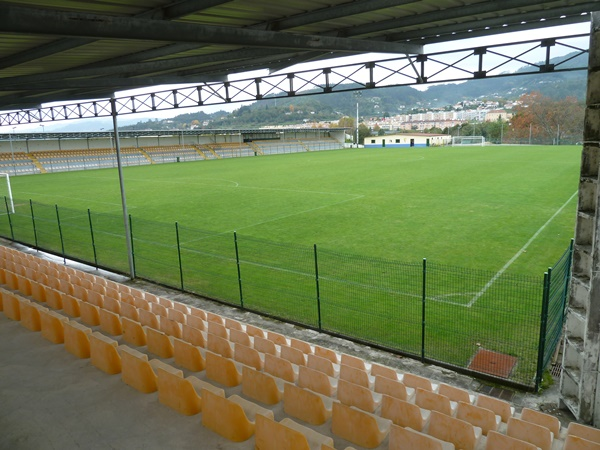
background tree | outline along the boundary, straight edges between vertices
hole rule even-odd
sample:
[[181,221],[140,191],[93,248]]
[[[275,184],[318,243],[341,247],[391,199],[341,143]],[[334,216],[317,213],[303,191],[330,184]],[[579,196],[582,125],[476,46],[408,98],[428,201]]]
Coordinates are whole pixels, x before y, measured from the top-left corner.
[[371,132],[369,128],[363,123],[360,123],[358,128],[359,136],[359,142],[360,144],[364,144],[364,139],[367,137],[371,136]]
[[533,142],[550,142],[554,144],[571,143],[582,140],[583,133],[584,105],[572,96],[557,100],[545,96],[538,92],[531,92],[520,97],[520,105],[514,108],[515,114],[511,121],[512,127],[511,131],[516,139],[523,140],[527,139],[531,136]]

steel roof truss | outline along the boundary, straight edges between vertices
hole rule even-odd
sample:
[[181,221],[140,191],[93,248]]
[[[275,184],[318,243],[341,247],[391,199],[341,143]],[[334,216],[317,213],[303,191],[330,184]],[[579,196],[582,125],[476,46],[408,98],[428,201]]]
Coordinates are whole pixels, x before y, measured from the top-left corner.
[[[564,67],[560,64],[555,66],[550,63],[554,49],[565,47],[583,54],[589,51],[579,48],[570,42],[588,35],[583,34],[553,39],[545,39],[443,52],[364,63],[346,65],[218,83],[209,83],[165,91],[117,98],[116,103],[118,115],[160,110],[261,100],[267,98],[289,97],[356,90],[364,89],[412,85],[423,83],[448,82],[482,78],[510,76],[553,71],[587,70],[587,67]],[[98,100],[58,106],[52,106],[23,111],[0,114],[0,125],[43,122],[88,117],[110,116],[110,100]],[[515,61],[526,65],[530,70],[516,73],[503,73],[498,70]],[[504,58],[501,63],[494,62],[491,57]],[[535,56],[542,51],[543,57]],[[523,44],[529,46],[523,51]]]

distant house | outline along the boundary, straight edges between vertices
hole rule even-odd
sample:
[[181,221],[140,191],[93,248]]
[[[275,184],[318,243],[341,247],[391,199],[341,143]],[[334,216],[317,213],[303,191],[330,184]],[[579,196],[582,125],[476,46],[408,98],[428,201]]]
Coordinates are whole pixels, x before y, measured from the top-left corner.
[[416,133],[412,134],[402,134],[366,137],[364,140],[364,148],[380,148],[387,147],[391,148],[412,147],[426,147],[447,145],[451,143],[451,135],[439,134]]
[[492,110],[488,111],[485,117],[485,121],[488,122],[494,122],[499,120],[506,121],[510,120],[512,118],[512,114],[508,112],[505,110],[499,109],[495,109],[497,110]]

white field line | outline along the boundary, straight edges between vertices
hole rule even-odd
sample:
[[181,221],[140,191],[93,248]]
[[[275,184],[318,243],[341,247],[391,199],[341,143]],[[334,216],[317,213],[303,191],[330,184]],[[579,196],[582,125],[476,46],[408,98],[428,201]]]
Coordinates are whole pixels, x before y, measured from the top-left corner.
[[502,267],[472,299],[467,305],[467,307],[473,306],[477,300],[487,292],[487,291],[495,282],[527,249],[532,243],[541,233],[563,210],[570,202],[577,195],[578,191],[576,191],[535,233],[519,251]]
[[[200,238],[182,241],[182,245],[191,244],[191,243],[211,238],[215,236],[223,235],[232,233],[239,230],[246,229],[261,225],[272,222],[307,213],[337,205],[364,198],[364,195],[357,195],[355,197],[337,202],[329,204],[324,205],[317,207],[296,212],[286,215],[272,218],[267,220],[255,223],[234,229],[225,231],[218,233],[212,234],[208,236],[204,236]],[[349,194],[342,194],[345,195],[351,195]]]

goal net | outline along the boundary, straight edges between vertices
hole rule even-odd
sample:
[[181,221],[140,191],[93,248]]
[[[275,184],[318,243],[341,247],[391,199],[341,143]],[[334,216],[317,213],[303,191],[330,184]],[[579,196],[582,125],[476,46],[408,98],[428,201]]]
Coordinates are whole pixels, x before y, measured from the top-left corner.
[[484,146],[486,142],[484,136],[452,136],[452,146]]
[[10,182],[10,178],[9,174],[5,173],[0,173],[0,214],[5,214],[8,206],[8,212],[14,215],[14,206],[11,187]]

